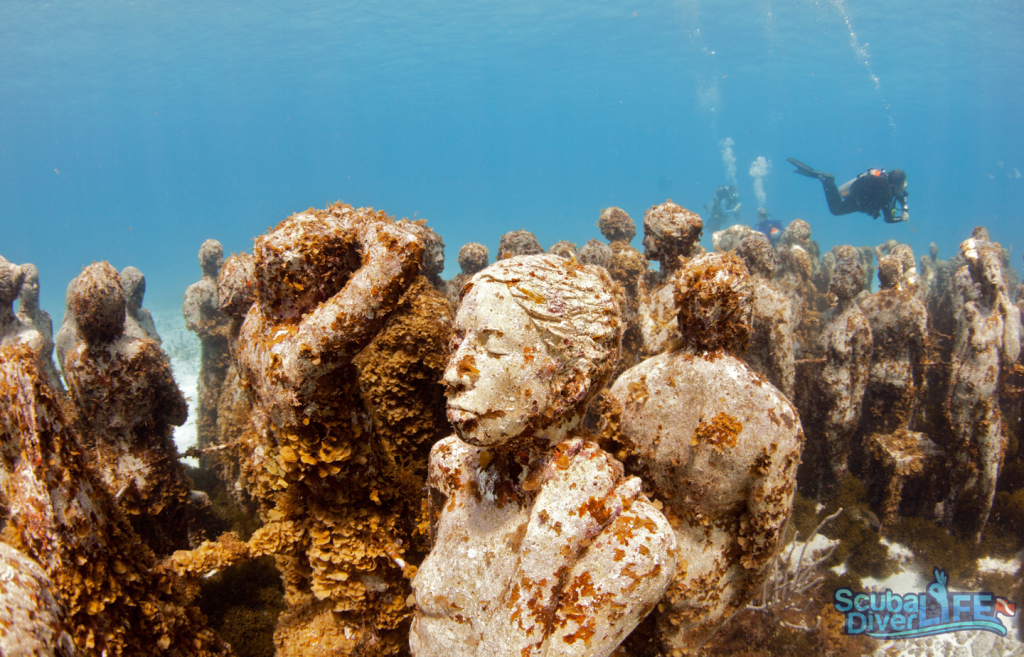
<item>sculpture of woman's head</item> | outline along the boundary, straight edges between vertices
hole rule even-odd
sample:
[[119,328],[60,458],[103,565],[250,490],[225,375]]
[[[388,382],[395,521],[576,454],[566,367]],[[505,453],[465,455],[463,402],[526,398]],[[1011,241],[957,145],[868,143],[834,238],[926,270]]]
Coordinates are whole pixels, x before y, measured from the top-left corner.
[[1005,280],[1002,273],[1002,262],[1001,247],[997,244],[972,237],[960,244],[960,255],[966,261],[973,280],[989,295],[993,295],[1001,291],[1005,291]]
[[689,257],[695,244],[700,240],[703,224],[700,216],[670,201],[648,209],[644,218],[644,237],[642,243],[645,248],[644,256],[649,260],[656,260],[669,269],[676,269],[679,256]]
[[777,266],[777,255],[768,237],[760,232],[753,232],[741,240],[735,252],[741,258],[751,274],[759,276],[769,280],[774,276]]
[[223,247],[219,241],[212,239],[207,239],[201,246],[199,253],[199,260],[200,266],[205,276],[216,277],[223,263]]
[[71,306],[77,321],[79,332],[88,344],[99,344],[112,341],[123,335],[126,316],[126,300],[118,272],[107,262],[100,262],[89,265],[76,277],[71,297]]
[[133,310],[141,309],[143,301],[146,287],[144,275],[139,269],[133,266],[128,266],[123,269],[120,274],[120,278],[128,307]]
[[746,351],[749,340],[753,299],[753,286],[749,272],[740,259],[732,252],[706,254],[687,261],[675,279],[674,298],[679,311],[677,318],[683,344],[693,349],[705,351],[721,350],[738,356]]
[[22,285],[24,281],[24,272],[22,269],[0,256],[0,304],[8,308],[18,296]]
[[33,311],[39,308],[39,297],[40,287],[38,270],[34,264],[27,263],[21,265],[20,268],[24,275],[24,280],[18,296],[19,302],[19,311]]
[[489,257],[488,249],[483,245],[475,242],[463,245],[459,251],[458,258],[462,273],[470,276],[481,270],[488,265]]
[[618,298],[608,273],[599,267],[581,265],[550,254],[515,257],[499,261],[475,275],[464,289],[453,336],[453,352],[443,379],[447,390],[449,418],[462,441],[479,446],[500,446],[533,436],[542,429],[582,416],[591,398],[606,384],[618,360],[623,327]]
[[879,259],[878,274],[881,289],[893,289],[898,288],[902,277],[902,265],[897,257],[890,255],[884,255]]
[[862,259],[859,252],[851,246],[843,245],[835,248],[836,258],[836,263],[829,286],[829,291],[835,295],[842,302],[852,299],[864,288],[864,268]]
[[245,316],[255,299],[255,268],[253,255],[243,252],[230,256],[224,263],[220,270],[218,277],[218,295],[219,309],[229,316],[240,319]]

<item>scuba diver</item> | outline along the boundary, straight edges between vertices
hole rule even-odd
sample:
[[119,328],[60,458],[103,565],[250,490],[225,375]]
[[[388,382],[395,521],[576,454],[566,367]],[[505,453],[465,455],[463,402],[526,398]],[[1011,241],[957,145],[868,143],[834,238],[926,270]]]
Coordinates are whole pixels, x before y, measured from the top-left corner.
[[[739,222],[739,209],[741,205],[738,201],[738,190],[735,185],[727,186],[724,185],[717,188],[712,201],[704,206],[709,214],[709,226],[712,231],[719,229],[728,221],[730,212],[732,214],[735,221]],[[725,207],[722,206],[724,202]]]
[[782,236],[782,228],[781,223],[777,220],[767,218],[771,215],[763,208],[759,208],[757,215],[760,222],[754,226],[755,230],[764,234],[769,240],[773,247],[777,246]]
[[833,174],[819,172],[792,157],[786,160],[798,168],[794,173],[820,180],[823,185],[830,212],[834,215],[843,215],[861,211],[876,219],[884,212],[885,223],[897,223],[909,220],[909,211],[907,203],[906,173],[897,168],[888,173],[883,169],[871,169],[837,188]]

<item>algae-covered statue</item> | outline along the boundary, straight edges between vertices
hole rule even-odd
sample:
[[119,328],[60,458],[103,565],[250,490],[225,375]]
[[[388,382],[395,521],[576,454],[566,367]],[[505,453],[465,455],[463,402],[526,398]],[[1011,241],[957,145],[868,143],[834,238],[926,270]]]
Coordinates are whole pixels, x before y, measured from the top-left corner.
[[[173,657],[200,657],[230,654],[230,648],[207,626],[204,616],[192,602],[195,595],[179,577],[161,567],[153,553],[133,530],[120,503],[129,495],[112,493],[97,475],[97,450],[76,431],[74,421],[55,397],[32,351],[24,345],[0,346],[0,388],[5,396],[0,408],[0,502],[4,508],[4,540],[37,562],[53,585],[52,592],[63,601],[67,614],[64,625],[77,650],[59,650],[65,641],[57,635],[37,635],[60,655],[76,654],[85,657],[158,654]],[[0,569],[0,598],[11,590],[10,573]],[[90,266],[103,268],[107,281],[117,284],[117,272],[105,262]],[[2,640],[3,655],[47,654],[43,652],[10,652]],[[116,379],[109,390],[111,395],[125,394]],[[84,328],[89,326],[91,313],[81,313]],[[39,608],[31,613],[36,621],[45,620]],[[77,360],[77,349],[68,355],[73,367]],[[90,340],[90,328],[85,328],[85,340]],[[138,463],[151,474],[148,463]],[[9,629],[0,623],[0,635]],[[153,342],[131,341],[148,346]]]
[[447,282],[447,295],[453,309],[458,307],[460,294],[463,286],[473,275],[487,266],[489,261],[489,251],[484,245],[473,242],[464,245],[459,249],[458,260],[462,271]]
[[416,616],[409,641],[414,655],[470,655],[608,655],[655,605],[675,572],[675,540],[667,521],[640,492],[640,480],[623,476],[622,464],[591,442],[579,426],[589,400],[601,389],[615,365],[623,324],[611,281],[601,268],[582,266],[550,254],[502,260],[476,275],[467,286],[457,318],[452,355],[443,379],[448,389],[448,414],[458,434],[438,442],[432,450],[428,476],[432,548],[413,582]]
[[521,255],[532,255],[544,253],[544,250],[536,236],[531,232],[524,229],[505,232],[500,238],[498,252],[498,260],[505,259]]
[[750,342],[746,354],[746,361],[751,367],[765,376],[790,399],[794,398],[795,373],[794,350],[794,336],[795,324],[791,301],[770,283],[777,266],[776,254],[768,237],[756,231],[743,238],[736,249],[736,253],[744,262],[750,272],[753,298],[752,302]]
[[683,348],[650,358],[622,374],[611,388],[611,409],[606,414],[601,437],[619,441],[632,455],[628,461],[644,473],[674,530],[678,544],[678,564],[674,578],[656,613],[657,630],[664,655],[698,648],[737,610],[743,608],[762,587],[772,558],[783,538],[782,531],[791,510],[804,437],[797,411],[785,395],[741,360],[749,339],[753,287],[745,267],[734,254],[711,253],[688,260],[673,281]]
[[250,486],[268,523],[263,531],[276,532],[281,540],[258,551],[276,553],[290,607],[280,617],[275,639],[279,656],[300,655],[312,635],[325,653],[392,654],[407,642],[409,587],[402,568],[416,518],[422,479],[396,475],[396,455],[383,448],[360,389],[355,357],[378,335],[416,278],[424,249],[419,240],[381,212],[338,204],[294,214],[254,243],[255,298],[237,337],[237,368],[253,398],[253,418],[260,454],[253,454],[251,474],[259,485]]
[[130,337],[141,339],[150,339],[160,344],[162,340],[158,333],[150,312],[142,306],[146,287],[144,274],[137,268],[133,266],[127,266],[119,274],[126,300],[126,319],[125,332]]
[[656,355],[666,350],[673,338],[679,337],[676,322],[677,309],[674,302],[672,279],[682,265],[681,258],[693,257],[700,248],[699,242],[704,225],[700,216],[670,201],[648,209],[644,218],[644,237],[645,257],[649,260],[658,260],[661,271],[648,273],[641,282],[638,317],[642,336],[642,354],[646,356]]
[[41,308],[39,304],[40,283],[38,269],[31,263],[21,264],[20,269],[24,274],[24,281],[18,296],[19,306],[17,316],[19,321],[25,326],[37,330],[42,340],[42,347],[39,353],[40,363],[55,390],[63,391],[63,385],[53,361],[54,344],[52,319],[48,312]]
[[85,450],[90,454],[89,464],[99,473],[101,482],[129,516],[136,531],[157,554],[165,554],[188,546],[188,503],[191,484],[180,461],[172,437],[173,428],[186,422],[187,404],[172,375],[169,361],[154,341],[134,339],[125,333],[126,301],[118,273],[108,262],[90,264],[76,279],[70,298],[81,341],[66,354],[64,362],[69,394],[79,413]]
[[878,273],[881,289],[861,302],[860,307],[870,325],[873,343],[871,365],[864,400],[863,430],[890,433],[899,429],[909,429],[915,414],[918,399],[923,396],[925,345],[927,337],[927,309],[911,289],[903,285],[903,267],[895,255],[883,255],[879,260]]
[[218,403],[230,361],[228,345],[229,319],[219,308],[217,283],[220,270],[223,264],[223,248],[219,241],[208,239],[201,246],[199,252],[199,262],[203,275],[201,279],[187,288],[184,295],[183,311],[186,327],[199,337],[201,345],[200,373],[197,389],[198,394],[196,420],[197,446],[204,449],[216,442]]
[[613,257],[613,253],[610,247],[594,237],[586,243],[579,249],[578,258],[580,263],[588,265],[596,265],[608,269]]
[[827,499],[837,494],[848,471],[848,462],[853,440],[860,418],[863,399],[867,387],[872,354],[872,336],[869,322],[853,299],[863,288],[863,263],[859,252],[851,246],[843,246],[836,250],[837,262],[828,288],[836,297],[836,305],[823,316],[823,326],[819,339],[819,348],[825,360],[816,382],[818,396],[816,400],[819,422],[812,436],[812,460],[808,463],[816,464],[818,483],[817,495],[821,499]]
[[996,489],[996,484],[1008,442],[998,404],[997,392],[1002,368],[1011,366],[1020,354],[1020,311],[1009,299],[1002,271],[1002,254],[999,245],[983,239],[970,238],[961,244],[959,253],[964,262],[954,276],[954,307],[956,326],[950,378],[946,406],[955,442],[947,452],[953,456],[951,465],[953,484],[946,510],[948,520],[959,524],[978,542],[988,521]]
[[639,312],[641,281],[648,272],[648,262],[644,255],[629,244],[636,234],[635,222],[625,211],[617,207],[610,207],[602,210],[598,223],[601,233],[609,242],[610,256],[604,266],[614,281],[621,286],[624,296],[623,311],[624,327],[621,356],[618,371],[613,374],[612,380],[620,373],[637,362],[642,346],[641,318]]
[[[42,317],[38,313],[45,315],[45,321],[50,317],[38,309],[38,272],[32,264],[17,266],[0,256],[0,347],[19,345],[26,345],[37,357],[40,365],[46,373],[54,390],[59,391],[63,389],[52,360],[53,341],[46,332],[47,328]],[[14,313],[13,304],[16,299],[20,299],[19,313]]]

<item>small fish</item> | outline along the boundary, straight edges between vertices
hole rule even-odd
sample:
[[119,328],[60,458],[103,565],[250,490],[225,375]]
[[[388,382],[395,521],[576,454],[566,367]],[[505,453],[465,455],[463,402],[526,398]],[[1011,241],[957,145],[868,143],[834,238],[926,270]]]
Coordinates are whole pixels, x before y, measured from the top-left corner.
[[994,179],[995,177],[993,174],[985,172],[985,175],[990,179]]
[[[59,175],[60,174],[59,170],[55,168],[55,170],[54,168],[55,174]],[[1018,173],[1018,177],[1020,177],[1019,175]]]
[[1021,175],[1020,171],[1016,168],[1013,169],[1014,173],[1014,178],[1019,179],[1023,176]]

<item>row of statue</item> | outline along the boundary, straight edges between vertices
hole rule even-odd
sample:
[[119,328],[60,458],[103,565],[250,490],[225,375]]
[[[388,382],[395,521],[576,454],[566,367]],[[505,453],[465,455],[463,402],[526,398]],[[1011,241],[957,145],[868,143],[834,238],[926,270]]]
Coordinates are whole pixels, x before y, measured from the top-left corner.
[[781,542],[796,490],[822,502],[836,496],[849,471],[866,482],[883,523],[905,516],[925,516],[976,542],[982,537],[1009,442],[1021,426],[1012,379],[1020,376],[1020,311],[1010,296],[1017,283],[1004,250],[980,227],[948,262],[891,241],[876,248],[841,246],[821,255],[805,221],[793,220],[776,248],[765,235],[741,225],[714,234],[714,252],[701,248],[702,218],[669,200],[644,214],[643,253],[630,246],[637,226],[619,207],[602,211],[598,225],[607,242],[557,243],[547,253],[526,230],[504,234],[493,265],[483,244],[466,244],[459,252],[460,275],[444,281],[444,241],[422,221],[395,221],[382,212],[339,204],[294,214],[255,240],[253,251],[224,258],[220,243],[208,239],[198,253],[203,278],[185,291],[184,317],[202,343],[194,454],[261,526],[243,541],[236,533],[207,536],[208,498],[193,488],[171,437],[189,413],[143,299],[142,272],[94,262],[68,285],[65,317],[54,341],[50,317],[38,305],[38,270],[0,260],[0,518],[6,525],[0,552],[8,633],[0,636],[3,654],[205,655],[231,652],[196,607],[194,579],[246,560],[271,554],[282,577],[286,606],[273,635],[278,655],[611,655],[645,617],[663,654],[694,652],[760,591]]

